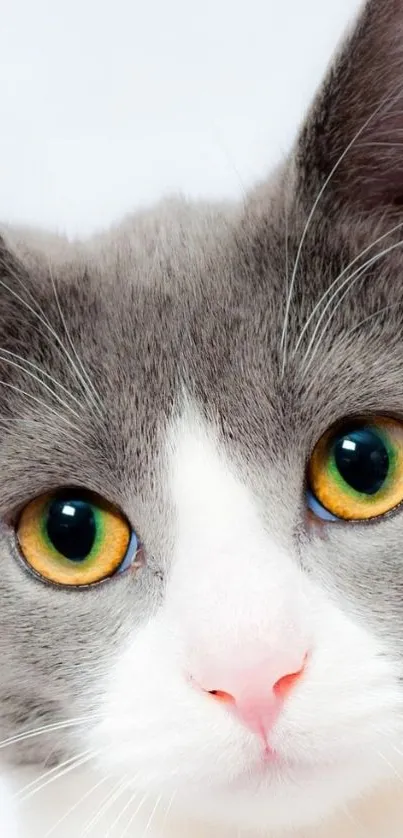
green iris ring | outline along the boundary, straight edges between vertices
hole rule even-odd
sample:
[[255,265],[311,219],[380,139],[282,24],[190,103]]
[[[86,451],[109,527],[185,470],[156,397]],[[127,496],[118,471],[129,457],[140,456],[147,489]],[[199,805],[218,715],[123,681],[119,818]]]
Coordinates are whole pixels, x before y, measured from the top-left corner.
[[381,427],[374,425],[367,425],[366,427],[378,436],[382,441],[387,452],[389,465],[388,473],[383,485],[378,491],[371,495],[366,493],[357,491],[346,482],[338,470],[335,458],[334,449],[334,442],[330,447],[327,471],[334,484],[346,495],[359,501],[368,506],[377,504],[381,500],[387,497],[391,486],[396,476],[399,458],[396,448],[391,441],[389,434]]
[[41,516],[40,527],[40,535],[45,551],[53,557],[57,561],[60,566],[70,569],[73,567],[77,569],[87,569],[95,565],[99,559],[99,555],[105,536],[105,528],[104,515],[102,510],[94,504],[89,503],[93,512],[95,521],[95,539],[91,550],[87,557],[81,561],[70,560],[56,549],[49,537],[47,530],[47,518],[50,507],[53,502],[53,498],[46,503]]

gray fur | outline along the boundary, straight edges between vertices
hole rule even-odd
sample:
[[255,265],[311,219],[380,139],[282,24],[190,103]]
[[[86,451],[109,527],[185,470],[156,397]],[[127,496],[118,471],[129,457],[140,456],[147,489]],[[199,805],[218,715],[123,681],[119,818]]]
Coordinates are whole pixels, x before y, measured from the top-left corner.
[[[399,511],[372,525],[334,525],[325,532],[308,526],[305,504],[305,468],[314,443],[334,421],[351,414],[374,412],[403,415],[403,303],[401,282],[403,259],[399,245],[359,276],[343,299],[337,295],[320,324],[317,338],[332,315],[310,367],[304,356],[325,303],[321,304],[295,355],[293,351],[307,319],[329,286],[354,258],[354,269],[381,250],[402,240],[401,230],[385,235],[402,218],[403,157],[397,144],[403,128],[403,111],[399,87],[403,82],[403,0],[371,0],[357,30],[330,73],[287,164],[238,207],[191,205],[179,199],[128,219],[105,235],[77,243],[29,231],[5,230],[0,260],[0,502],[2,571],[0,585],[0,738],[41,724],[90,713],[122,637],[159,607],[170,568],[175,516],[165,495],[164,432],[185,387],[205,414],[217,424],[230,456],[236,460],[264,512],[268,527],[311,575],[331,586],[340,602],[390,643],[403,634],[402,518]],[[17,553],[12,527],[20,508],[39,493],[63,485],[80,485],[100,493],[123,509],[143,539],[147,560],[139,574],[122,576],[88,590],[65,590],[40,582],[28,573]],[[57,732],[3,751],[10,761],[48,761],[67,756],[79,748],[75,732]],[[396,93],[399,97],[372,119],[331,178],[304,234],[312,204],[339,157],[382,99]],[[43,377],[55,396],[28,373],[42,376],[38,368],[60,382],[77,401]],[[383,234],[385,238],[361,258],[362,251]],[[74,361],[75,370],[51,330],[56,333]],[[8,352],[25,358],[25,371],[8,362],[23,363]],[[93,385],[83,384],[81,363]],[[303,234],[304,238],[295,276],[293,270]],[[377,146],[387,132],[390,146]],[[293,277],[289,311],[286,302]]]

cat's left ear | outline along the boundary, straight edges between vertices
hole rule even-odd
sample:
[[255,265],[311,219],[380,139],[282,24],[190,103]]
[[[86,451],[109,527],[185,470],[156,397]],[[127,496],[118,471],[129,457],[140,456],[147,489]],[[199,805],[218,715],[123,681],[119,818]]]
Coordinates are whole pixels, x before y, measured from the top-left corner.
[[333,65],[313,107],[299,139],[297,150],[297,173],[302,191],[312,204],[323,186],[323,198],[327,211],[344,205],[355,212],[384,215],[403,213],[403,0],[368,0],[356,26]]

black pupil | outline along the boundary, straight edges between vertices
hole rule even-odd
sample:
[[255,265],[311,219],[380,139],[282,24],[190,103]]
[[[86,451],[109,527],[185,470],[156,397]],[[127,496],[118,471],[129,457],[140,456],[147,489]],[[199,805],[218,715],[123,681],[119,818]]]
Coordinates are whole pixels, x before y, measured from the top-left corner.
[[372,495],[380,490],[387,476],[389,468],[389,458],[386,446],[376,429],[361,427],[343,433],[337,437],[334,443],[334,456],[337,469],[345,482],[357,492]]
[[75,497],[64,496],[53,499],[48,509],[46,523],[47,534],[52,544],[58,552],[68,559],[74,562],[82,562],[87,558],[93,547],[96,536],[96,524],[93,506],[89,501]]

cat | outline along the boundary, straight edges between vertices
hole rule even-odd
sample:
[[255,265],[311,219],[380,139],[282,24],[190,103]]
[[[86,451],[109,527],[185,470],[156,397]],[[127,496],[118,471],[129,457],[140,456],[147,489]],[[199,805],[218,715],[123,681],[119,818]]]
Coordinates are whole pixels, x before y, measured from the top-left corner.
[[287,160],[240,205],[210,205],[173,199],[128,219],[106,233],[74,244],[56,235],[4,226],[1,242],[0,372],[0,628],[0,835],[14,838],[105,836],[114,838],[207,838],[243,836],[273,838],[400,838],[403,826],[403,574],[401,502],[403,498],[403,209],[403,0],[369,0],[330,68]]

